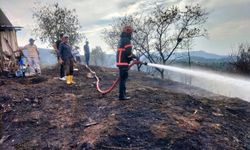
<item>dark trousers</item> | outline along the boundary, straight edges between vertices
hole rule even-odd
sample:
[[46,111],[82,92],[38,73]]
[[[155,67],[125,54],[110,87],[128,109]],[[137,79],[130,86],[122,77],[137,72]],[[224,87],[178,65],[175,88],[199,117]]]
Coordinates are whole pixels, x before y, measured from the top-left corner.
[[62,79],[65,75],[64,65],[62,63],[60,66],[60,76]]
[[76,56],[76,62],[81,63],[81,59],[80,56]]
[[[64,64],[60,64],[60,78],[62,78],[66,75],[65,74]],[[58,63],[60,58],[58,55],[57,55]]]
[[86,54],[85,54],[85,59],[86,65],[90,66],[89,65],[89,63],[90,55]]
[[119,98],[123,98],[126,97],[126,82],[128,78],[128,68],[119,68],[119,75],[120,79],[119,84]]
[[73,66],[74,62],[73,64],[73,59],[69,59],[64,61],[64,66],[66,74],[66,76],[73,75]]

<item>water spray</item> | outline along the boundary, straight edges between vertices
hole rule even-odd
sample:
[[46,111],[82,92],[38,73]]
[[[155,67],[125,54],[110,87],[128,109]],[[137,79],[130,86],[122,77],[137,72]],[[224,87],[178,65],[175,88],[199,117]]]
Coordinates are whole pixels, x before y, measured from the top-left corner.
[[194,76],[206,78],[214,80],[217,80],[222,82],[226,82],[231,84],[235,84],[239,85],[239,84],[243,86],[249,86],[249,92],[250,90],[250,82],[248,81],[243,80],[239,79],[234,79],[234,78],[221,75],[204,71],[196,70],[187,69],[171,66],[167,66],[158,64],[154,64],[148,63],[148,66],[155,67],[155,68],[159,68],[172,71],[177,72]]
[[[214,73],[202,70],[189,69],[172,66],[170,66],[158,64],[147,63],[148,66],[161,69],[167,70],[171,71],[188,75],[195,77],[206,79],[211,81],[215,81],[219,83],[228,85],[233,87],[231,91],[230,92],[231,95],[225,94],[223,95],[230,96],[239,97],[245,100],[250,101],[250,95],[249,97],[250,89],[250,81],[246,79],[243,79],[239,77],[236,78],[225,75],[217,74],[219,73]],[[200,87],[202,87],[201,84]],[[222,88],[221,91],[223,90]]]

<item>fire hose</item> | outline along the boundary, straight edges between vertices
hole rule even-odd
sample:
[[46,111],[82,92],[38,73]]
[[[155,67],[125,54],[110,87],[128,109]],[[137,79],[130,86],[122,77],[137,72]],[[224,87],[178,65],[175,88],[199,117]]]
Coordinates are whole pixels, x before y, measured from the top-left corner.
[[[97,91],[101,93],[103,95],[104,95],[111,92],[116,86],[118,83],[120,79],[119,77],[115,80],[114,80],[112,85],[107,89],[106,90],[102,90],[100,86],[100,80],[96,73],[97,72],[94,72],[87,64],[86,67],[90,72],[92,74],[93,74],[96,80],[96,87]],[[138,64],[142,64],[147,65],[147,63],[145,62],[141,62],[136,60],[134,61],[129,65],[129,70],[133,65]]]

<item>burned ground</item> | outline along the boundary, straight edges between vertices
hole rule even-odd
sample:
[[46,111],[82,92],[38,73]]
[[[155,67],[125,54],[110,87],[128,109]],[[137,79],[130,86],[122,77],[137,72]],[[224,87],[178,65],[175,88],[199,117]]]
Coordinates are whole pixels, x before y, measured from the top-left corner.
[[[0,82],[0,102],[1,106],[0,139],[1,148],[4,149],[186,149],[250,149],[250,104],[239,99],[216,96],[203,97],[199,95],[177,92],[175,93],[176,83],[171,81],[155,79],[142,74],[133,72],[128,83],[128,92],[132,99],[127,101],[117,101],[117,89],[105,96],[101,96],[96,90],[94,84],[95,80],[86,78],[87,70],[81,65],[80,72],[76,73],[76,85],[66,86],[64,82],[60,81],[56,78],[57,74],[57,69],[45,69],[41,77],[36,77],[12,79],[1,77]],[[110,69],[101,69],[93,66],[93,68],[101,78],[103,83],[110,83],[116,76],[114,70]],[[167,86],[172,86],[170,90]]]

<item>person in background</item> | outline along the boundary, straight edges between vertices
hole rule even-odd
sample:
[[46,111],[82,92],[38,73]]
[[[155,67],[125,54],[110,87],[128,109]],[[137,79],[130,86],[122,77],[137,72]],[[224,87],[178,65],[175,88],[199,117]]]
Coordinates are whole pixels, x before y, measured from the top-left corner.
[[19,52],[18,56],[16,57],[17,61],[18,67],[17,71],[15,73],[16,77],[25,77],[26,65],[25,59],[27,59],[23,53],[22,51],[15,51],[15,53]]
[[74,66],[74,71],[78,71],[79,69],[77,67],[79,63],[80,65],[81,61],[79,50],[79,48],[80,47],[76,46],[72,49],[72,54],[74,58],[74,63],[75,61]]
[[40,58],[38,49],[36,45],[34,43],[35,40],[31,38],[29,40],[29,44],[28,44],[21,48],[19,48],[19,50],[23,50],[27,49],[28,53],[28,58],[27,56],[30,71],[31,75],[36,74],[41,74],[40,62]]
[[84,52],[86,65],[89,66],[90,52],[89,43],[87,40],[86,43],[84,46]]
[[[62,41],[62,39],[64,34],[62,33],[58,36],[60,36],[60,39],[57,40],[56,43],[53,44],[53,47],[56,52],[57,58],[59,63],[59,46]],[[65,81],[66,79],[65,78],[65,74],[64,65],[62,64],[60,64],[60,69],[59,80]]]
[[74,58],[72,54],[72,48],[69,44],[69,37],[68,35],[64,35],[62,41],[59,46],[59,60],[60,64],[62,64],[64,66],[66,74],[66,82],[68,85],[76,83],[73,80],[73,72]]
[[79,63],[81,63],[81,58],[79,50],[79,48],[80,47],[76,46],[75,47],[72,51],[72,53],[76,62]]

